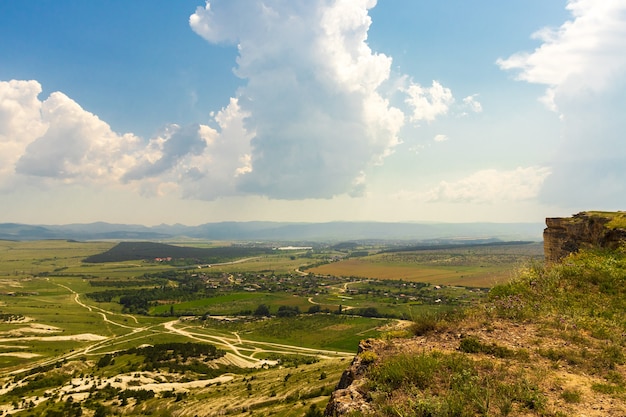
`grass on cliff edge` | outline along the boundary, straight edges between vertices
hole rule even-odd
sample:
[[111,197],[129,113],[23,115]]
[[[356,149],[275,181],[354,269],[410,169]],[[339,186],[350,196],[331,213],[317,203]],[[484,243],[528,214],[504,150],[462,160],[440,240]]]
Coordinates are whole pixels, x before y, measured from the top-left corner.
[[609,220],[607,224],[606,223],[606,228],[611,229],[626,229],[626,212],[619,211],[617,212],[592,211],[591,211],[583,212],[590,216],[603,217]]
[[615,251],[584,251],[566,258],[562,263],[548,268],[541,265],[533,265],[520,270],[512,282],[492,288],[488,302],[455,317],[440,318],[429,316],[416,320],[414,333],[427,335],[413,352],[403,348],[392,354],[367,352],[363,354],[372,356],[366,388],[374,413],[355,412],[350,415],[411,416],[559,416],[580,415],[604,408],[608,415],[625,415],[626,408],[626,250],[622,248]]

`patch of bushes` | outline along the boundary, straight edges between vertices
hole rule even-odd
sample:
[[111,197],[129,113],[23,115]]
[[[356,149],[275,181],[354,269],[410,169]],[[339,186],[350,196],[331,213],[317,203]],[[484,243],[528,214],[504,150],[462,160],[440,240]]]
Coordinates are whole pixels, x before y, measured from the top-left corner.
[[416,336],[422,336],[435,331],[440,331],[448,327],[452,323],[459,321],[463,316],[463,310],[453,310],[451,311],[427,311],[416,317],[411,318],[413,322],[409,328],[409,331]]
[[0,322],[9,322],[23,320],[24,318],[25,317],[21,314],[9,313],[0,313]]
[[16,387],[7,393],[8,396],[13,397],[25,397],[27,393],[31,393],[37,390],[41,390],[54,387],[62,386],[71,379],[71,376],[59,373],[40,373],[29,379],[24,385]]
[[488,344],[483,343],[475,336],[469,336],[462,339],[460,343],[459,350],[466,353],[481,353],[491,355],[500,358],[511,358],[516,356],[516,352],[513,350],[503,346],[498,345],[494,343]]
[[582,399],[582,395],[580,391],[573,389],[565,389],[561,394],[561,398],[566,402],[571,404],[580,403]]
[[368,364],[373,363],[378,359],[378,355],[374,352],[365,350],[358,354],[359,359],[360,359],[362,364]]
[[434,351],[415,354],[403,353],[380,361],[370,369],[369,375],[370,379],[369,394],[374,400],[375,415],[386,416],[408,415],[415,416],[445,416],[508,415],[515,405],[518,410],[539,411],[544,409],[546,401],[537,384],[532,382],[526,375],[509,371],[505,366],[497,367],[487,362],[477,362],[459,353],[448,354]]

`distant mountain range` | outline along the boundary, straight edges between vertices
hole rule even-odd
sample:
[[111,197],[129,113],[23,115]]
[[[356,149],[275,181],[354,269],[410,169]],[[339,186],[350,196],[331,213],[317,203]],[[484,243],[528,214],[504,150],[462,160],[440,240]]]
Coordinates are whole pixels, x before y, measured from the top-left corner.
[[0,223],[0,239],[15,240],[67,239],[76,240],[144,240],[153,241],[183,238],[213,240],[258,241],[302,242],[336,242],[354,240],[412,241],[416,242],[435,241],[447,242],[468,240],[477,241],[510,241],[521,240],[542,241],[543,223],[404,223],[358,222],[298,223],[252,221],[254,222],[227,222],[209,223],[196,226],[187,226],[178,224],[151,226],[116,224],[100,222],[85,224],[47,225],[32,225],[13,223]]

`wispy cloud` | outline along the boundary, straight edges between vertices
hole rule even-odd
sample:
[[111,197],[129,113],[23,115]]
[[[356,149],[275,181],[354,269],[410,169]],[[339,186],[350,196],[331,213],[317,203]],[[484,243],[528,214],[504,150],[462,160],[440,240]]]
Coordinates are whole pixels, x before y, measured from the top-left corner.
[[537,197],[543,183],[550,174],[550,169],[543,167],[521,167],[514,170],[501,170],[489,169],[476,172],[465,178],[451,182],[443,181],[425,193],[420,195],[421,199],[430,202],[477,203],[493,203],[507,201],[518,201],[529,200]]
[[546,91],[542,99],[551,109],[559,112],[563,125],[562,135],[563,145],[551,163],[553,172],[546,182],[542,195],[543,200],[553,203],[580,205],[590,201],[603,201],[611,208],[617,208],[626,203],[626,149],[623,145],[623,133],[626,129],[624,114],[626,91],[626,2],[619,0],[596,1],[592,0],[569,0],[567,7],[573,17],[556,29],[544,28],[533,35],[543,43],[532,52],[520,52],[496,62],[502,69],[517,71],[517,79],[532,83],[546,85]]
[[473,94],[475,95],[468,96],[462,99],[463,103],[463,104],[466,109],[472,112],[476,113],[480,113],[483,111],[482,104],[477,100],[478,94]]

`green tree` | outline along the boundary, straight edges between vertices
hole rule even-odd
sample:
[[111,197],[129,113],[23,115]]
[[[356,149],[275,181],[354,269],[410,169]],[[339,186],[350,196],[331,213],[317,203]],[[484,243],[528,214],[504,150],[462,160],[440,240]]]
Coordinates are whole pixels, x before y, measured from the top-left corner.
[[323,412],[319,409],[318,409],[316,404],[312,404],[305,414],[304,417],[323,417]]
[[277,316],[280,317],[291,317],[296,316],[300,313],[299,308],[298,306],[280,306],[278,309]]
[[105,417],[108,415],[108,411],[106,407],[101,404],[98,404],[95,409],[94,416],[95,417]]
[[309,314],[313,314],[318,313],[322,310],[321,309],[320,305],[316,304],[309,307],[308,312]]
[[255,316],[262,317],[262,316],[269,317],[271,316],[270,311],[268,306],[264,304],[260,304],[256,309],[254,313]]
[[108,366],[111,362],[113,358],[114,357],[110,354],[105,354],[105,355],[101,357],[97,363],[97,366],[100,368]]

